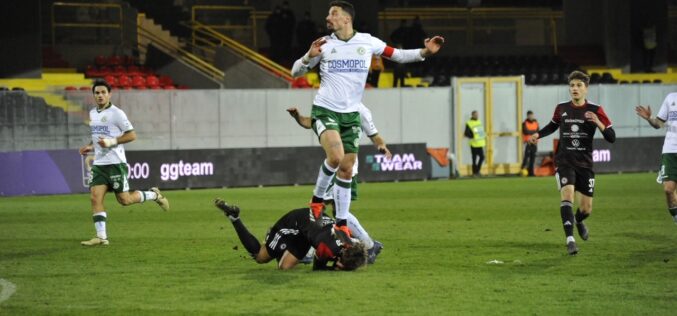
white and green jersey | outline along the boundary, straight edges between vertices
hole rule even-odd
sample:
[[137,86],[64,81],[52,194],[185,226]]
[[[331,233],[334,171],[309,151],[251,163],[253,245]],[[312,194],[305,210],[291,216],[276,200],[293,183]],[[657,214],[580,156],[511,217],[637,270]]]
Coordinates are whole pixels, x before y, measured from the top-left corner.
[[133,126],[123,111],[111,103],[107,107],[100,111],[96,107],[90,111],[90,125],[92,136],[92,142],[95,152],[93,165],[106,165],[126,163],[126,159],[124,145],[120,144],[107,148],[103,148],[98,144],[99,138],[117,138],[125,133],[133,130]]
[[667,129],[663,147],[662,153],[677,153],[677,93],[669,93],[665,99],[656,117],[665,123]]
[[405,50],[394,49],[381,40],[366,33],[355,32],[353,37],[346,41],[341,40],[334,34],[325,37],[327,42],[322,45],[320,55],[311,59],[307,65],[303,64],[301,59],[296,61],[292,69],[292,76],[297,77],[304,74],[309,70],[319,64],[319,69],[321,81],[320,88],[312,104],[340,113],[346,113],[357,112],[362,99],[365,85],[371,62],[372,55],[381,55],[394,61],[402,63],[424,60],[419,49]]

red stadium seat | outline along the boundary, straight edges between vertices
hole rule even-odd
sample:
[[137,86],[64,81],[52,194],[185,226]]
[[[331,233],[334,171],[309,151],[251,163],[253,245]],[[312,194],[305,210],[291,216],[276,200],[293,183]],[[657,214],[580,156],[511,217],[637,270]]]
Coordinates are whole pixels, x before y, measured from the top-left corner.
[[306,77],[299,77],[292,82],[292,88],[312,88]]
[[98,66],[104,66],[106,63],[106,57],[101,55],[95,57],[95,64]]
[[129,76],[123,75],[118,77],[117,85],[121,88],[128,88],[132,86],[132,81]]
[[175,86],[171,85],[166,85],[162,87],[164,88],[162,89],[169,90],[175,90],[176,88]]
[[123,64],[129,66],[134,65],[136,63],[136,59],[132,56],[127,56],[129,55],[121,57],[123,60]]
[[102,77],[107,75],[113,72],[112,71],[108,66],[103,66],[99,68],[99,76],[96,77]]
[[145,87],[146,83],[146,81],[144,77],[140,76],[135,76],[133,77],[132,78],[131,85],[136,88],[141,87],[141,86]]
[[76,87],[72,86],[68,86],[64,88],[67,91],[76,91],[77,89]]
[[118,81],[116,77],[112,75],[106,75],[104,78],[105,81],[112,86],[116,86],[118,85]]
[[151,86],[157,86],[161,85],[160,81],[157,76],[151,75],[146,77],[146,85]]
[[134,89],[139,90],[147,90],[147,87],[144,85],[140,85],[142,86],[135,86]]
[[159,81],[161,85],[165,86],[169,85],[173,85],[174,84],[172,78],[168,76],[164,75],[163,75],[159,77]]
[[123,61],[122,57],[120,56],[111,56],[106,60],[107,65],[113,66],[122,65]]
[[91,87],[89,86],[82,86],[78,89],[81,91],[91,91]]
[[111,75],[115,76],[119,76],[127,73],[127,71],[125,67],[124,66],[120,66],[118,65],[117,67],[116,65],[110,73]]
[[127,67],[127,74],[131,76],[141,75],[142,74],[138,66],[134,65],[131,65]]
[[162,89],[162,87],[158,85],[149,85],[148,88],[152,90],[158,90]]

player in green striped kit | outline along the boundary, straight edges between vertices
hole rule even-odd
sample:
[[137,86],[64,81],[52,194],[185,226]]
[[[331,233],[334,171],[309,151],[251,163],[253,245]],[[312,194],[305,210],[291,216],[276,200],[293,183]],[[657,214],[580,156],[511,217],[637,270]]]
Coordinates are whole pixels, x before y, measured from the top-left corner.
[[103,80],[96,80],[93,85],[92,90],[97,107],[90,111],[90,126],[92,134],[92,141],[87,145],[81,147],[79,151],[82,156],[94,150],[94,159],[90,175],[90,197],[96,236],[89,240],[80,242],[84,246],[109,245],[106,229],[107,214],[103,205],[105,194],[109,191],[115,192],[116,199],[121,205],[125,206],[138,203],[142,203],[147,200],[153,200],[165,211],[169,210],[169,202],[157,188],[152,188],[148,191],[137,191],[129,192],[128,170],[124,148],[123,144],[134,141],[136,136],[131,123],[124,112],[110,102],[111,94],[111,86]]
[[333,33],[314,41],[305,55],[294,63],[291,73],[293,77],[300,77],[318,64],[321,80],[320,88],[314,99],[311,113],[312,127],[318,137],[327,157],[320,168],[311,203],[311,215],[318,221],[324,208],[323,197],[335,173],[334,199],[336,207],[336,228],[351,233],[346,224],[350,208],[352,172],[358,150],[360,132],[360,118],[357,108],[361,102],[371,61],[373,55],[382,56],[398,63],[404,63],[421,61],[438,52],[444,41],[443,37],[435,36],[425,40],[421,49],[394,49],[381,40],[366,33],[356,32],[353,28],[355,13],[353,5],[345,1],[332,1],[326,18],[327,26]]

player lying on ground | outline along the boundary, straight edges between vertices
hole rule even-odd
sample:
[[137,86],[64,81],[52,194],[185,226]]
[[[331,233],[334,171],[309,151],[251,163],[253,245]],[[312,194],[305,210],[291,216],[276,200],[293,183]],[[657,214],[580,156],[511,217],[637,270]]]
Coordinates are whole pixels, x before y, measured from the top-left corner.
[[[571,100],[557,105],[554,112],[551,122],[532,136],[530,141],[534,143],[540,138],[548,136],[559,129],[559,140],[555,161],[557,166],[556,175],[561,198],[560,212],[566,238],[567,251],[571,255],[578,254],[578,249],[573,234],[573,226],[575,223],[580,237],[584,240],[588,240],[588,230],[583,221],[591,214],[595,180],[595,175],[593,171],[592,149],[594,133],[599,129],[606,141],[613,143],[616,137],[610,120],[601,106],[591,102],[586,99],[590,77],[581,71],[573,71],[568,78]],[[580,193],[579,208],[574,216],[573,209],[574,195]]]
[[326,18],[327,28],[333,33],[314,41],[305,55],[294,63],[291,72],[293,77],[302,76],[319,64],[319,72],[322,79],[318,92],[314,99],[311,112],[312,126],[327,156],[319,170],[315,188],[311,202],[311,209],[315,219],[319,219],[324,207],[323,198],[332,178],[336,172],[335,198],[337,207],[336,221],[338,229],[343,229],[348,233],[347,220],[351,199],[351,176],[359,146],[360,118],[357,107],[361,102],[371,62],[372,55],[382,56],[398,63],[419,62],[441,50],[444,39],[438,35],[424,40],[422,49],[397,49],[389,46],[381,40],[368,34],[355,31],[353,27],[355,12],[353,5],[345,1],[332,1]]
[[640,105],[636,107],[636,113],[656,129],[667,126],[661,158],[661,165],[657,182],[662,183],[667,202],[668,210],[673,219],[677,224],[677,122],[677,118],[675,107],[677,104],[677,93],[669,93],[666,97],[660,108],[657,116],[653,118],[650,106],[644,107]]
[[302,208],[293,210],[284,215],[271,227],[266,236],[264,243],[260,243],[247,229],[240,218],[240,209],[234,205],[229,205],[224,201],[217,198],[214,202],[215,206],[222,211],[232,223],[240,240],[245,248],[256,261],[261,264],[270,262],[275,258],[278,262],[278,269],[287,270],[295,267],[312,246],[316,249],[313,267],[316,270],[344,270],[349,271],[357,269],[366,263],[367,255],[364,244],[351,238],[342,231],[333,229],[334,221],[324,213],[319,221],[311,221],[309,208]]
[[[368,250],[368,263],[373,264],[383,247],[382,243],[373,240],[355,216],[349,211],[347,215],[347,223],[352,235],[363,242]],[[388,160],[393,156],[387,147],[384,139],[380,136],[376,127],[373,121],[371,111],[361,103],[357,110],[360,114],[362,132],[368,136],[380,152],[385,155]],[[306,116],[301,115],[296,107],[287,108],[287,110],[300,126],[307,129],[311,129],[311,118]],[[335,183],[335,176],[323,197],[325,204],[332,206],[332,214],[336,217],[336,208],[333,187]],[[351,188],[351,201],[357,200],[357,185],[358,161],[353,165]]]

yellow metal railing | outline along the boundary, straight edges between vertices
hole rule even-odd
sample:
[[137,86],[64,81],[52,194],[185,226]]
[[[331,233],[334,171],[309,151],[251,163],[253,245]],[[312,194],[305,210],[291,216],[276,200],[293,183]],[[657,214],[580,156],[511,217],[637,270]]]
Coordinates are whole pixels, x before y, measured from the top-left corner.
[[[51,7],[52,45],[56,45],[56,33],[58,28],[80,28],[103,29],[118,29],[120,34],[120,43],[123,43],[123,33],[122,28],[123,14],[121,5],[117,4],[78,3],[58,2],[54,2]],[[87,10],[87,21],[77,21],[77,12],[76,15],[76,21],[64,22],[57,22],[55,11],[58,8],[71,8],[75,10]],[[90,9],[107,10],[116,10],[117,22],[112,23],[108,20],[95,21],[91,21],[91,17],[89,14]]]
[[[387,9],[378,13],[381,34],[390,34],[393,29],[388,26],[395,20],[410,20],[417,17],[422,21],[427,21],[425,29],[429,31],[442,32],[446,31],[459,32],[466,32],[466,45],[473,45],[475,32],[510,31],[518,30],[514,24],[498,23],[499,21],[512,20],[534,19],[546,21],[550,36],[550,42],[556,55],[558,51],[557,36],[557,20],[563,20],[563,12],[548,9],[538,8],[533,9],[513,8],[412,8],[401,9]],[[439,25],[434,25],[434,21],[440,21]]]
[[[141,26],[141,23],[137,22],[137,32],[139,39],[140,50],[144,49],[141,45],[143,41],[142,39],[146,39],[150,43],[157,45],[168,53],[169,53],[195,68],[210,76],[214,79],[220,82],[224,80],[224,72],[220,70],[207,61],[192,53],[174,44],[164,40]],[[143,14],[140,14],[138,21],[140,21]]]
[[[213,29],[219,31],[235,31],[242,30],[251,32],[252,47],[257,48],[258,46],[257,33],[257,22],[254,17],[255,13],[255,8],[246,6],[232,6],[210,5],[196,5],[191,7],[191,22],[196,23],[200,23]],[[200,21],[200,14],[217,13],[234,13],[240,12],[241,16],[246,16],[246,23],[234,23],[228,20],[220,22],[204,21]],[[192,37],[195,37],[194,32]]]
[[290,70],[280,65],[242,44],[208,26],[198,22],[194,22],[192,27],[193,31],[193,43],[197,46],[206,45],[210,47],[226,46],[241,56],[253,62],[288,81],[292,81],[293,79],[290,74]]

